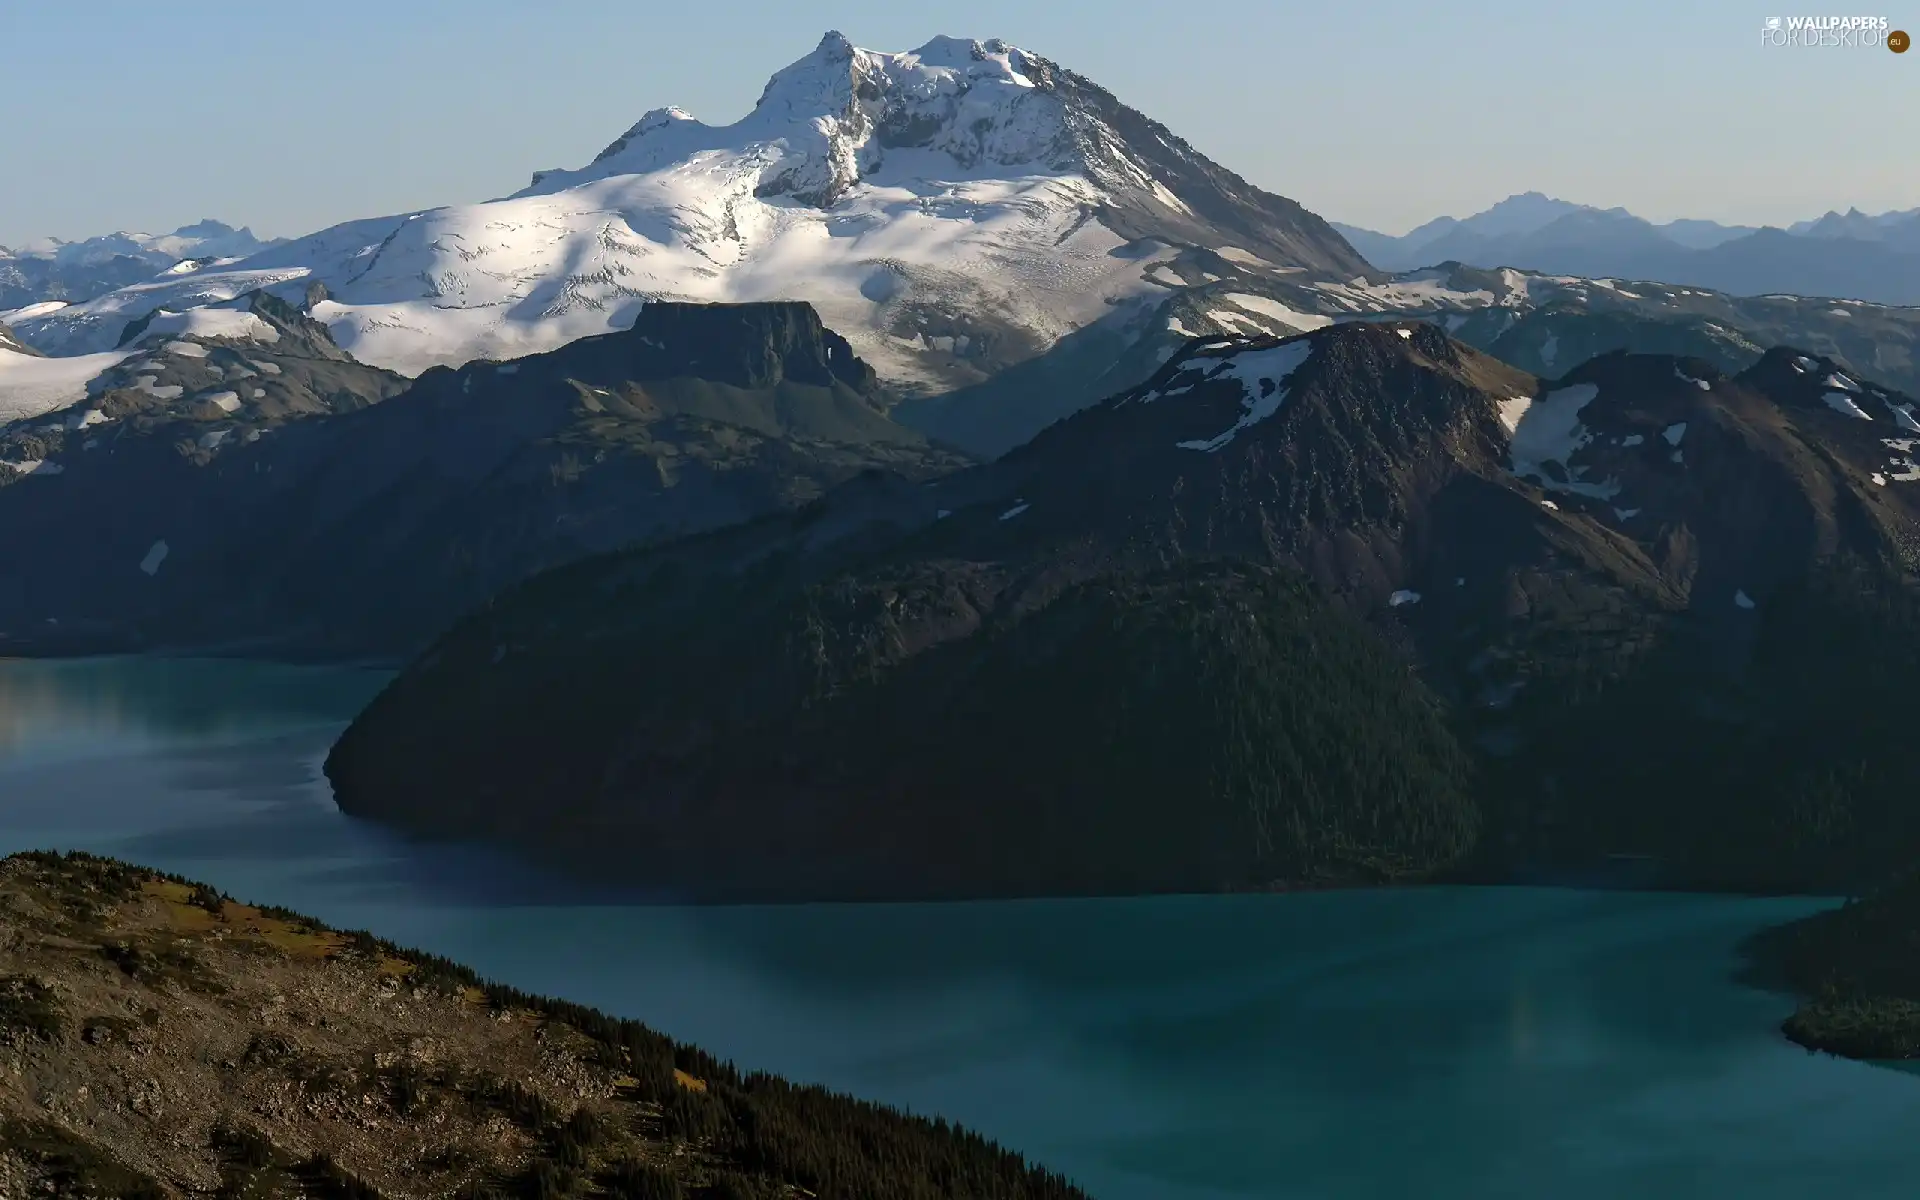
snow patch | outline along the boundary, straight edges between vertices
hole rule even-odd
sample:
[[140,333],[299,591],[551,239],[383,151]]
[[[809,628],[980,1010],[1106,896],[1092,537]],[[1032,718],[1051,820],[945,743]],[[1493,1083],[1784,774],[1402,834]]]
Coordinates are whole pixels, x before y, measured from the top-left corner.
[[1502,424],[1510,434],[1516,432],[1527,412],[1534,402],[1531,397],[1512,397],[1498,401],[1498,416]]
[[1015,505],[1002,513],[998,519],[1003,522],[1021,515],[1031,507],[1029,503],[1022,499],[1016,501]]
[[1419,603],[1422,594],[1412,590],[1402,589],[1393,592],[1390,596],[1388,602],[1391,607],[1398,607],[1403,605]]
[[1733,599],[1735,604],[1740,608],[1750,610],[1756,607],[1755,601],[1743,590],[1737,590]]
[[1920,466],[1916,466],[1913,457],[1916,446],[1920,446],[1920,439],[1895,438],[1897,439],[1882,439],[1882,444],[1897,454],[1889,460],[1890,473],[1892,480],[1898,482],[1911,482],[1920,481]]
[[1671,425],[1663,430],[1662,436],[1671,446],[1679,446],[1688,427],[1686,422],[1679,422]]
[[1845,375],[1836,372],[1829,375],[1824,382],[1824,386],[1852,392],[1857,392],[1861,390],[1857,384]]
[[1920,433],[1920,418],[1916,418],[1913,404],[1895,404],[1888,402],[1887,407],[1894,416],[1897,427],[1908,432]]
[[1215,252],[1222,258],[1228,261],[1247,266],[1272,266],[1266,260],[1242,248],[1235,246],[1222,246],[1216,248]]
[[1710,390],[1710,384],[1708,380],[1689,376],[1677,366],[1674,369],[1674,373],[1677,378],[1684,382],[1692,384],[1702,390]]
[[281,333],[254,312],[218,307],[203,307],[176,312],[163,309],[155,314],[138,339],[141,343],[166,335],[266,342],[278,342]]
[[37,417],[86,399],[92,383],[104,373],[133,355],[133,350],[117,350],[99,354],[70,357],[42,357],[0,349],[0,424]]
[[203,397],[206,401],[228,413],[232,413],[242,407],[238,393],[233,391],[222,391]]
[[184,357],[200,359],[207,357],[208,353],[205,347],[193,342],[183,341],[172,341],[164,344],[163,349],[168,352]]
[[1231,330],[1245,334],[1257,335],[1265,331],[1259,324],[1241,313],[1224,310],[1210,310],[1205,314],[1208,319]]
[[1301,312],[1268,297],[1245,293],[1232,292],[1223,294],[1224,299],[1242,309],[1270,317],[1305,333],[1325,327],[1333,323],[1333,319],[1324,315]]
[[1200,370],[1199,376],[1180,389],[1184,391],[1203,382],[1230,379],[1240,383],[1242,412],[1234,425],[1212,438],[1183,441],[1175,444],[1180,448],[1212,453],[1230,444],[1239,433],[1269,418],[1278,412],[1286,396],[1286,384],[1292,373],[1305,363],[1311,352],[1311,343],[1303,338],[1261,350],[1233,354],[1217,360],[1217,365]]
[[0,311],[0,324],[15,325],[20,324],[55,313],[70,307],[70,301],[50,300],[27,305],[17,309]]
[[139,569],[149,576],[155,575],[169,553],[169,546],[165,540],[159,540],[153,544],[139,564]]
[[1852,397],[1841,391],[1829,391],[1823,394],[1824,401],[1833,409],[1845,415],[1871,421],[1870,415],[1858,406]]
[[43,459],[20,462],[0,460],[0,465],[10,469],[21,475],[57,475],[63,473],[64,468],[55,462]]
[[[1546,490],[1585,495],[1606,500],[1619,493],[1621,486],[1617,479],[1599,483],[1584,480],[1585,468],[1572,465],[1571,458],[1592,441],[1592,434],[1580,423],[1580,413],[1598,394],[1597,385],[1583,383],[1557,389],[1524,408],[1510,427],[1512,433],[1509,449],[1513,475],[1532,480]],[[1551,465],[1559,467],[1558,475],[1546,469]]]

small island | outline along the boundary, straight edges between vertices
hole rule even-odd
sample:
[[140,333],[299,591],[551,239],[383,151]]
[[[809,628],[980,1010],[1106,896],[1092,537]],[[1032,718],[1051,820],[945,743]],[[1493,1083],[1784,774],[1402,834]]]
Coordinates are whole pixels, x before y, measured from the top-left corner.
[[1886,1061],[1920,1059],[1920,871],[1845,905],[1756,935],[1748,945],[1749,954],[1762,976],[1798,992],[1806,1001],[1782,1026],[1785,1036],[1808,1049],[1856,1059]]
[[0,1196],[445,1198],[628,1197],[643,1200],[765,1200],[805,1196],[910,1200],[956,1197],[1086,1200],[1079,1188],[983,1138],[951,1125],[735,1067],[632,1021],[487,982],[460,965],[278,909],[240,903],[204,885],[98,856],[36,852],[0,859]]

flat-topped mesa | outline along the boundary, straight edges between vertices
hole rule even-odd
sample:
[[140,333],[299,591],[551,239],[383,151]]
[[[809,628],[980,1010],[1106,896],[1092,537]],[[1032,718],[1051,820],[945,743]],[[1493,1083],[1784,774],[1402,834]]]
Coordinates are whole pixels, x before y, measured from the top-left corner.
[[631,329],[602,340],[627,358],[632,379],[694,377],[745,388],[769,387],[784,382],[829,386],[837,382],[863,392],[877,386],[873,370],[855,355],[847,340],[824,326],[812,305],[805,302],[767,302],[743,304],[710,304],[658,301],[644,305]]
[[762,392],[789,384],[850,389],[874,408],[887,408],[888,400],[874,371],[839,334],[825,326],[810,303],[777,300],[742,304],[653,301],[642,306],[630,328],[580,339],[555,349],[506,361],[477,361],[458,368],[434,368],[415,382],[428,391],[455,383],[462,394],[501,393],[519,404],[531,402],[530,390],[541,383],[569,380],[604,388],[681,379]]

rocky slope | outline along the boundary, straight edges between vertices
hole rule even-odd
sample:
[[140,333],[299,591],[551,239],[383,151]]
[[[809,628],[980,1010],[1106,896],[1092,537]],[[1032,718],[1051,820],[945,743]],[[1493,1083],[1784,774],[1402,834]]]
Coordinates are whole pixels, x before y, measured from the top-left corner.
[[951,1195],[1072,1199],[1081,1191],[966,1131],[734,1067],[627,1020],[487,983],[455,964],[277,910],[244,905],[206,887],[101,858],[31,854],[0,860],[0,1136],[0,1194],[161,1198],[190,1196],[539,1197],[754,1200],[820,1195],[927,1200]]
[[[995,463],[917,486],[867,479],[802,512],[637,555],[611,556],[533,580],[466,620],[398,678],[339,741],[327,765],[342,807],[424,830],[501,837],[696,896],[941,895],[1279,886],[1652,853],[1671,879],[1769,886],[1887,868],[1892,765],[1836,797],[1826,782],[1851,754],[1893,746],[1893,724],[1860,711],[1830,747],[1780,728],[1812,727],[1850,671],[1872,706],[1899,675],[1876,647],[1901,631],[1920,525],[1910,401],[1807,355],[1776,351],[1733,378],[1700,360],[1614,354],[1546,385],[1419,323],[1339,324],[1299,339],[1193,342],[1147,384],[1068,418]],[[1678,782],[1748,788],[1742,803],[1675,804]],[[1594,737],[1667,751],[1588,766]]]
[[0,583],[0,628],[16,648],[182,645],[324,655],[405,654],[506,583],[576,556],[721,525],[805,502],[861,470],[882,466],[912,477],[965,463],[889,420],[874,373],[804,305],[711,306],[651,304],[634,328],[516,361],[434,370],[376,406],[352,389],[319,406],[327,419],[296,421],[271,386],[294,387],[328,369],[368,372],[391,394],[403,381],[347,360],[316,322],[291,314],[332,357],[294,358],[290,333],[268,347],[202,336],[183,343],[160,329],[228,310],[198,309],[132,329],[134,356],[115,366],[97,407],[76,406],[5,434],[15,486],[0,489],[0,542],[35,568]]

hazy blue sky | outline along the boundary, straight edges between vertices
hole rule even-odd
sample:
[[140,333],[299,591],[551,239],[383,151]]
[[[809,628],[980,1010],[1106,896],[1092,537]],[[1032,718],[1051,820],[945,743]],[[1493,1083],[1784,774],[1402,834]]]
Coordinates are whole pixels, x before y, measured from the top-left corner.
[[[809,51],[829,27],[872,49],[911,49],[935,34],[1010,40],[1093,78],[1230,168],[1329,217],[1397,232],[1438,213],[1461,215],[1528,188],[1660,219],[1688,216],[1778,224],[1855,204],[1870,211],[1920,206],[1920,51],[1762,48],[1758,30],[1774,9],[1747,3],[1614,0],[1604,3],[1203,0],[973,0],[936,6],[889,0],[380,0],[292,3],[228,0],[0,0],[0,242],[132,228],[158,232],[207,215],[291,236],[341,220],[508,194],[539,168],[580,165],[647,109],[674,103],[715,124],[743,115],[772,71]],[[1894,22],[1920,34],[1920,2],[1909,16]]]

